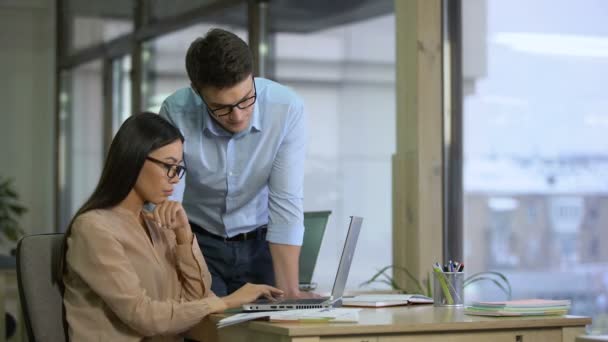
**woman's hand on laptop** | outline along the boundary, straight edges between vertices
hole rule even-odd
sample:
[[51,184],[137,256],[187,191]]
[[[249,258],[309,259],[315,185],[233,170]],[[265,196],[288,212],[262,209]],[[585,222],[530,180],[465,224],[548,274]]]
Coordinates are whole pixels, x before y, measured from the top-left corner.
[[221,298],[225,303],[228,308],[237,308],[244,304],[250,303],[261,297],[263,297],[272,300],[283,296],[283,291],[274,287],[266,285],[259,284],[255,284],[247,283],[240,288],[236,291],[229,295]]

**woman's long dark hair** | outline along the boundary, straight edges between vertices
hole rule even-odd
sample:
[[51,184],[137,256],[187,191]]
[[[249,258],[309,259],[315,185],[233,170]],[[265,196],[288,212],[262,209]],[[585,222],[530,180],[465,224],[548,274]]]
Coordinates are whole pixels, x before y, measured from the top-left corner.
[[111,208],[115,206],[125,199],[135,184],[147,156],[155,150],[179,140],[183,143],[184,138],[180,131],[165,119],[154,113],[144,112],[130,117],[123,123],[112,141],[99,182],[92,194],[73,217],[66,231],[63,244],[63,262],[59,272],[63,275],[65,264],[65,258],[67,250],[67,242],[74,220],[79,216],[91,210]]

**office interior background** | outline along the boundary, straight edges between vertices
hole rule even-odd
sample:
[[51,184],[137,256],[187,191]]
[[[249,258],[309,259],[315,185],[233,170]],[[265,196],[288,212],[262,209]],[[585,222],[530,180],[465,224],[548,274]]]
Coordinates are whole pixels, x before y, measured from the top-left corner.
[[[513,298],[572,298],[572,314],[593,316],[592,331],[608,333],[608,103],[605,86],[608,75],[608,2],[601,0],[539,0],[533,1],[465,0],[461,2],[461,81],[462,125],[461,197],[454,203],[462,212],[462,258],[468,275],[482,271],[500,271],[508,277],[513,289]],[[250,33],[246,22],[255,1],[164,1],[4,0],[0,2],[0,99],[3,104],[0,125],[0,176],[13,178],[21,200],[29,210],[20,223],[28,234],[60,231],[96,185],[111,136],[125,119],[135,111],[147,110],[157,112],[163,100],[178,88],[189,86],[184,64],[185,53],[191,41],[213,27],[229,28],[247,41]],[[379,269],[393,263],[393,174],[392,161],[399,132],[395,129],[397,92],[396,87],[396,32],[394,2],[381,0],[308,1],[272,0],[268,1],[270,77],[296,90],[306,102],[310,135],[305,174],[305,211],[332,210],[313,279],[322,291],[330,292],[350,214],[366,218],[347,285],[348,290],[388,289],[381,282],[365,287],[359,286]],[[481,299],[505,299],[504,293],[490,282],[482,282],[466,288],[466,301]],[[447,231],[456,223],[445,221]],[[12,247],[5,243],[2,247],[5,253]]]

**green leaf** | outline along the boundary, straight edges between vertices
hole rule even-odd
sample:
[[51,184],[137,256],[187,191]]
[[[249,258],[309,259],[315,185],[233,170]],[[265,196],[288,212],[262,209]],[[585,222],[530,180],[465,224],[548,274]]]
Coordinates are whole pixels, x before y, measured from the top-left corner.
[[[421,282],[406,268],[404,267],[392,265],[387,265],[378,270],[370,279],[360,284],[359,286],[365,286],[374,283],[380,283],[388,285],[393,289],[406,293],[420,293],[432,297],[431,273],[427,273],[428,277]],[[477,272],[465,279],[464,286],[470,285],[479,281],[489,281],[493,283],[499,288],[511,299],[512,293],[511,285],[506,276],[499,272],[491,271]],[[408,288],[401,287],[395,280],[395,279],[386,273],[389,269],[398,270],[405,273],[408,279],[414,282],[416,288],[412,291]],[[499,279],[492,278],[494,277]]]
[[359,286],[365,286],[370,284],[376,281],[377,278],[382,275],[385,271],[391,267],[390,265],[388,266],[386,266],[381,269],[376,273],[368,280],[360,284]]
[[7,207],[18,216],[20,216],[28,210],[23,206],[16,204],[11,204]]
[[512,290],[510,283],[507,277],[501,273],[500,272],[490,271],[486,271],[482,272],[479,272],[474,274],[470,276],[466,279],[464,284],[465,286],[469,283],[476,278],[485,276],[486,275],[493,275],[501,279],[503,283],[504,283],[506,288],[505,293],[507,293],[509,299],[511,298]]
[[16,192],[12,189],[11,188],[7,188],[6,191],[6,196],[10,198],[14,199],[18,198],[18,196]]
[[[359,286],[365,286],[370,284],[374,282],[380,282],[385,283],[391,286],[391,288],[397,290],[408,293],[416,292],[417,293],[424,293],[424,287],[420,282],[410,271],[405,268],[400,266],[389,265],[384,267],[379,270],[368,280],[360,284]],[[416,285],[416,289],[413,291],[409,291],[409,289],[402,288],[394,279],[394,278],[386,274],[386,271],[390,269],[397,270],[404,272],[409,279]],[[380,281],[377,279],[381,276],[385,278],[384,281]]]
[[386,284],[390,286],[392,286],[392,283],[386,280],[382,279],[380,280],[375,280],[369,283],[379,283]]
[[382,274],[387,281],[390,282],[391,286],[391,288],[396,290],[400,290],[400,287],[395,280],[384,272]]
[[492,282],[504,292],[507,296],[510,301],[511,297],[511,289],[506,287],[494,278],[482,276],[478,276],[473,279],[472,279],[467,282],[465,282],[465,287],[474,283],[481,281],[487,280]]
[[10,178],[0,177],[0,241],[4,242],[9,241],[16,242],[24,233],[20,226],[18,219],[25,213],[27,212],[27,208],[20,203],[18,195],[14,187],[14,180]]
[[391,266],[395,269],[403,271],[408,277],[408,278],[414,282],[417,287],[416,293],[424,293],[424,289],[422,285],[418,279],[408,270],[404,267],[398,266]]
[[12,182],[12,179],[10,178],[8,178],[6,179],[0,183],[0,189],[4,189],[9,187],[11,182]]

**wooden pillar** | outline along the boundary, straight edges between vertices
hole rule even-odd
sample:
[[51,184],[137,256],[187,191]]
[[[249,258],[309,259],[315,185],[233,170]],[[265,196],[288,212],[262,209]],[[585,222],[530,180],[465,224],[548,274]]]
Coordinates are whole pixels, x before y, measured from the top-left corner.
[[[395,0],[396,28],[396,99],[397,117],[396,121],[397,137],[396,153],[393,157],[393,261],[394,265],[405,267],[421,281],[427,277],[434,262],[442,260],[443,218],[443,170],[442,143],[443,131],[442,118],[443,114],[442,85],[442,0]],[[394,276],[398,283],[411,285],[403,273],[395,269]]]

